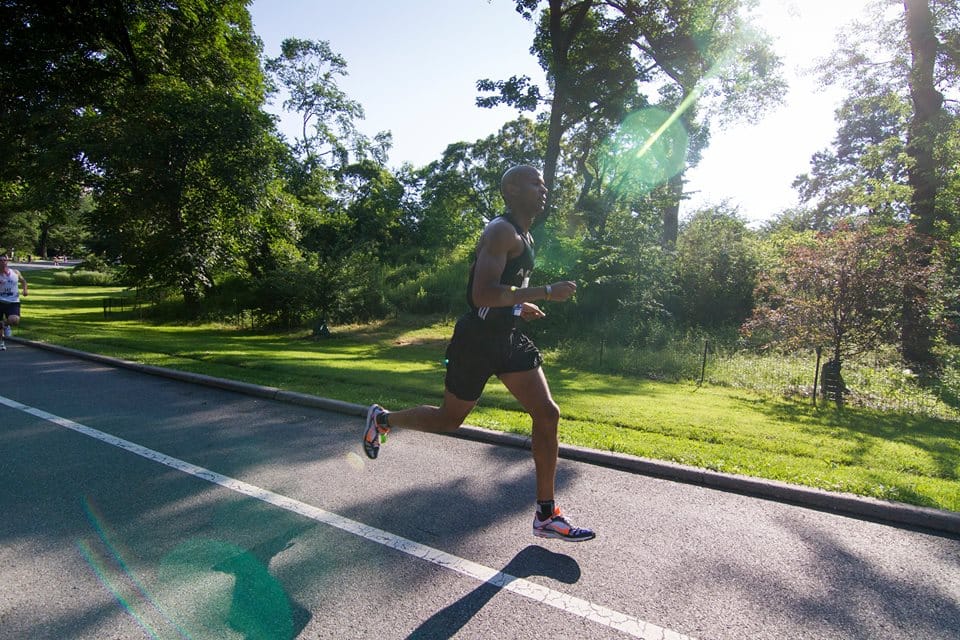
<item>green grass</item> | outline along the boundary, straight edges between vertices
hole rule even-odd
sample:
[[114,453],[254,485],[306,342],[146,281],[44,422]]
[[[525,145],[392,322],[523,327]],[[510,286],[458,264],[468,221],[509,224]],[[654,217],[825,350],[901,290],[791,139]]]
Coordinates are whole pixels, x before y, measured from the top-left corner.
[[[853,407],[840,410],[729,387],[659,382],[636,377],[585,372],[559,365],[555,354],[547,352],[545,368],[563,415],[559,437],[566,443],[827,489],[960,512],[960,422],[942,419]],[[443,378],[443,353],[452,328],[450,319],[405,318],[363,326],[333,327],[333,337],[316,340],[307,331],[267,332],[213,324],[164,324],[152,322],[141,308],[103,314],[102,299],[132,295],[119,287],[67,286],[55,283],[51,273],[27,272],[31,295],[23,301],[22,337],[160,366],[278,387],[363,404],[378,402],[390,408],[441,401]],[[468,422],[474,425],[528,435],[529,419],[499,383],[492,381]]]

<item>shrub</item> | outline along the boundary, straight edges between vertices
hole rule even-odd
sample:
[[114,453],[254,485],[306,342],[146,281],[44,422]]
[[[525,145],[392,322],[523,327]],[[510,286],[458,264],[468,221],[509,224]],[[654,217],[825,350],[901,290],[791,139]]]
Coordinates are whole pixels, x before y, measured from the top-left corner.
[[82,286],[108,286],[116,283],[113,274],[94,271],[78,270],[80,271],[56,271],[53,275],[53,282],[59,285]]
[[104,273],[109,273],[111,270],[111,266],[104,257],[94,254],[89,254],[80,262],[74,267],[74,271],[90,271]]
[[114,283],[114,279],[113,274],[96,271],[79,270],[72,273],[71,283],[76,286],[106,286]]

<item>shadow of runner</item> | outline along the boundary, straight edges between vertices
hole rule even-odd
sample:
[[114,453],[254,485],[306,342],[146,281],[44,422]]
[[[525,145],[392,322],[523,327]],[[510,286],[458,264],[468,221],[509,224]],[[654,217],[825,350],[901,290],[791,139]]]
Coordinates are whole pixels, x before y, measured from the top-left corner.
[[[434,614],[408,636],[408,640],[423,640],[448,639],[452,637],[478,613],[503,588],[487,581],[460,599]],[[568,584],[576,583],[580,579],[581,572],[578,563],[569,556],[556,553],[536,545],[530,545],[518,553],[501,571],[497,577],[505,585],[517,579],[533,576],[543,576]]]
[[279,581],[270,574],[268,569],[272,557],[292,546],[294,539],[314,525],[308,525],[293,528],[280,535],[265,541],[214,566],[214,570],[233,575],[235,580],[231,607],[226,621],[231,629],[241,633],[246,640],[289,640],[299,635],[311,618],[311,613],[290,598]]
[[222,540],[194,538],[182,543],[161,559],[158,575],[157,599],[183,636],[190,638],[227,637],[229,628],[247,640],[290,640],[300,634],[311,618],[311,614],[289,596],[281,583],[268,570],[272,558],[292,546],[296,537],[313,525],[292,528],[249,549]]

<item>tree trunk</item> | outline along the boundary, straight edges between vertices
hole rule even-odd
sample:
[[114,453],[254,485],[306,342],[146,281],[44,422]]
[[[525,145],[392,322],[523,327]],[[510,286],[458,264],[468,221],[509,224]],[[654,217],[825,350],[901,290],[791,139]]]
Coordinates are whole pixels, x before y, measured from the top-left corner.
[[557,81],[551,108],[546,152],[544,160],[544,182],[548,190],[547,203],[543,214],[537,218],[534,224],[538,226],[544,223],[551,211],[554,199],[553,194],[557,168],[561,151],[561,141],[563,134],[563,104],[566,99],[566,93],[561,83]]
[[930,235],[934,232],[936,219],[936,198],[938,191],[938,178],[934,153],[934,145],[937,135],[937,122],[942,111],[943,97],[935,88],[934,71],[938,44],[928,0],[904,0],[907,34],[910,45],[912,60],[909,81],[911,97],[914,111],[908,133],[907,152],[914,162],[909,171],[909,183],[913,188],[911,214],[920,233]]
[[45,224],[41,226],[41,230],[37,248],[38,253],[41,259],[45,259],[48,257],[49,247],[49,226]]
[[[911,204],[911,218],[920,234],[931,235],[936,231],[937,212],[936,202],[939,186],[934,150],[937,131],[937,122],[942,113],[943,97],[935,88],[934,71],[938,45],[929,0],[904,0],[906,27],[912,57],[909,81],[913,112],[908,132],[907,153],[914,162],[908,171],[908,181],[913,190]],[[921,367],[931,364],[932,329],[926,308],[924,292],[908,287],[904,290],[904,306],[902,328],[902,354],[907,361]]]
[[684,176],[683,171],[670,178],[667,184],[667,190],[669,195],[669,199],[663,210],[663,224],[661,242],[661,246],[666,249],[671,249],[675,248],[678,235],[680,202],[683,194]]
[[564,119],[567,109],[569,78],[569,51],[573,41],[582,28],[586,17],[593,4],[593,0],[585,0],[577,5],[567,27],[564,26],[563,19],[564,15],[563,0],[549,0],[549,25],[551,48],[551,59],[554,82],[554,93],[551,107],[546,154],[544,161],[544,181],[548,190],[547,203],[543,213],[535,222],[535,227],[543,224],[551,213],[553,202],[553,192],[564,130]]

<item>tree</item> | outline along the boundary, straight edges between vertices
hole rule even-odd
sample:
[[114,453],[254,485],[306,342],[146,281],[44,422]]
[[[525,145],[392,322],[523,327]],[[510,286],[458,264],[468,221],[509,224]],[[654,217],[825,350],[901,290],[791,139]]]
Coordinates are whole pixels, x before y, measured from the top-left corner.
[[934,267],[924,261],[926,251],[921,247],[922,239],[911,226],[887,227],[841,223],[835,230],[803,236],[787,248],[779,268],[762,277],[757,289],[758,304],[752,316],[742,327],[741,332],[756,344],[794,350],[827,346],[838,364],[848,356],[869,351],[883,345],[896,343],[900,336],[904,283],[914,283],[918,288],[929,289],[934,281]]
[[753,295],[757,280],[758,266],[746,221],[734,210],[721,206],[696,212],[681,227],[677,245],[677,285],[678,297],[676,313],[681,320],[690,325],[711,327],[738,326],[749,317],[753,309]]
[[[563,136],[602,106],[625,106],[623,83],[617,74],[606,74],[607,83],[594,81],[578,94],[574,89],[585,68],[574,55],[578,42],[605,41],[618,45],[607,52],[630,62],[612,66],[616,69],[631,69],[635,77],[631,89],[637,81],[650,82],[659,93],[658,106],[679,120],[688,133],[687,163],[695,164],[708,138],[707,119],[698,117],[697,105],[702,96],[714,100],[728,117],[737,114],[758,114],[764,107],[781,99],[784,86],[778,72],[780,61],[773,54],[766,39],[749,30],[740,15],[746,4],[738,0],[605,0],[570,2],[550,0],[544,13],[533,49],[539,56],[552,90],[545,177],[553,178]],[[480,90],[500,90],[499,98],[477,100],[482,106],[499,103],[512,104],[522,109],[532,109],[542,97],[539,89],[529,86],[529,79],[515,77],[505,83],[480,82]],[[679,205],[683,192],[682,170],[669,178],[663,212],[663,243],[671,247],[676,239]],[[517,11],[530,20],[540,3],[535,0],[516,0]],[[585,52],[592,47],[582,45]]]
[[[889,0],[877,3],[869,24],[855,25],[841,42],[838,52],[821,68],[826,82],[845,80],[854,92],[867,77],[899,96],[912,107],[902,134],[908,161],[905,185],[909,188],[910,217],[921,234],[931,234],[944,240],[956,223],[956,203],[945,197],[944,188],[955,170],[952,162],[944,162],[956,109],[945,109],[944,95],[956,90],[960,57],[960,12],[954,0]],[[915,367],[933,366],[933,331],[926,293],[906,285],[902,340],[905,355]]]
[[[755,119],[769,106],[781,102],[786,86],[779,72],[781,61],[773,52],[769,38],[749,25],[743,14],[749,3],[733,0],[612,0],[608,3],[622,12],[625,18],[638,24],[641,36],[634,44],[642,67],[653,75],[653,81],[659,83],[660,105],[668,112],[677,116],[689,134],[688,165],[695,165],[708,141],[711,115],[720,116],[722,120]],[[669,194],[663,213],[663,244],[671,247],[677,239],[679,205],[683,195],[683,170],[669,178],[666,187]]]
[[0,189],[3,193],[0,214],[5,235],[15,237],[21,249],[46,253],[46,238],[78,208],[85,175],[77,129],[78,109],[90,103],[105,84],[105,74],[91,53],[88,16],[99,10],[87,2],[66,2],[61,6],[22,0],[11,0],[0,5],[0,57],[5,61],[0,67]]
[[440,159],[431,163],[420,172],[423,183],[422,194],[423,214],[422,225],[441,232],[440,246],[456,237],[472,237],[476,231],[503,211],[503,202],[500,193],[500,181],[506,170],[518,164],[536,164],[544,147],[542,127],[525,117],[503,124],[497,133],[471,143],[459,142],[447,146]]
[[124,8],[118,20],[132,49],[96,48],[96,56],[107,69],[116,69],[116,80],[83,115],[86,155],[99,203],[91,219],[98,233],[123,260],[123,272],[133,282],[178,288],[188,303],[195,304],[205,296],[219,274],[237,269],[254,238],[251,222],[271,177],[276,150],[269,145],[270,118],[260,110],[265,94],[264,79],[259,67],[259,46],[242,0],[213,3],[185,0],[179,3],[160,3]]
[[353,159],[362,160],[369,156],[381,164],[385,164],[391,142],[390,133],[380,132],[371,142],[356,129],[355,121],[364,119],[364,111],[361,105],[347,96],[337,84],[337,76],[347,76],[345,59],[331,49],[328,42],[289,38],[281,43],[281,56],[266,60],[265,69],[275,81],[274,91],[280,89],[285,91],[284,109],[299,114],[301,118],[301,135],[294,141],[293,149],[303,159],[308,172],[321,167],[334,170],[347,164]]
[[61,199],[41,203],[48,220],[79,196],[78,175],[93,189],[97,206],[90,216],[99,244],[124,258],[126,274],[137,282],[177,286],[188,301],[198,301],[219,271],[234,267],[251,239],[250,222],[271,175],[270,118],[260,110],[266,91],[259,61],[260,47],[243,0],[112,1],[72,0],[59,4],[13,0],[0,6],[4,27],[2,45],[14,67],[3,66],[0,105],[11,120],[3,119],[4,144],[13,152],[0,167],[0,180],[21,184],[23,194],[65,194]]
[[[938,195],[943,181],[935,160],[935,146],[943,120],[943,96],[937,89],[935,76],[938,50],[947,49],[938,40],[930,0],[904,0],[905,23],[911,56],[909,79],[910,96],[914,109],[908,132],[907,152],[913,161],[909,169],[909,182],[913,190],[911,213],[919,231],[924,234],[935,234],[938,221],[945,216],[938,208]],[[908,360],[925,366],[933,363],[932,332],[925,288],[914,287],[908,284],[905,289],[903,345]],[[954,62],[960,61],[960,51],[948,50]]]
[[[913,188],[912,213],[920,233],[932,234],[938,217],[936,201],[941,182],[934,157],[934,149],[939,127],[942,123],[943,96],[937,88],[935,75],[938,52],[943,46],[938,40],[930,0],[903,0],[905,16],[905,29],[910,51],[910,67],[908,75],[909,92],[913,107],[913,113],[908,132],[907,152],[914,161],[909,170],[909,182]],[[960,56],[960,50],[952,54]]]
[[122,109],[104,110],[92,123],[101,133],[104,144],[90,148],[89,156],[100,172],[96,182],[97,208],[90,218],[99,235],[122,259],[122,271],[132,282],[177,288],[189,304],[197,304],[212,287],[218,273],[237,269],[256,233],[252,223],[273,167],[267,132],[270,120],[252,104],[216,88],[205,90],[192,88],[175,79],[154,79],[147,89],[134,88],[122,93]]
[[[513,77],[506,81],[479,80],[477,86],[480,91],[496,91],[498,95],[477,98],[477,104],[485,108],[507,103],[523,111],[535,111],[541,103],[549,103],[547,142],[544,155],[544,181],[549,191],[547,207],[535,224],[543,224],[553,208],[553,193],[560,159],[563,136],[589,114],[591,104],[597,106],[607,104],[605,96],[612,92],[618,95],[622,93],[625,85],[595,75],[593,85],[581,81],[583,62],[578,70],[571,59],[571,54],[581,41],[597,40],[599,16],[593,9],[597,3],[593,0],[566,2],[562,0],[550,0],[542,16],[531,52],[539,56],[541,66],[547,73],[553,94],[548,98],[543,96],[539,88],[531,85],[528,77]],[[526,20],[532,20],[540,0],[516,0],[516,9]],[[625,49],[621,48],[612,58],[628,63],[613,67],[635,71]],[[609,46],[606,54],[595,59],[601,64],[611,60]],[[636,80],[633,76],[625,86],[635,85]],[[587,85],[592,92],[584,103]]]
[[813,206],[812,229],[825,231],[841,219],[856,215],[868,216],[876,223],[906,222],[910,215],[911,188],[906,184],[910,162],[906,152],[906,131],[910,110],[908,102],[885,86],[877,86],[875,78],[866,78],[856,91],[846,98],[835,113],[839,126],[831,148],[817,152],[811,159],[811,172],[797,177],[792,186],[798,190],[800,201]]

